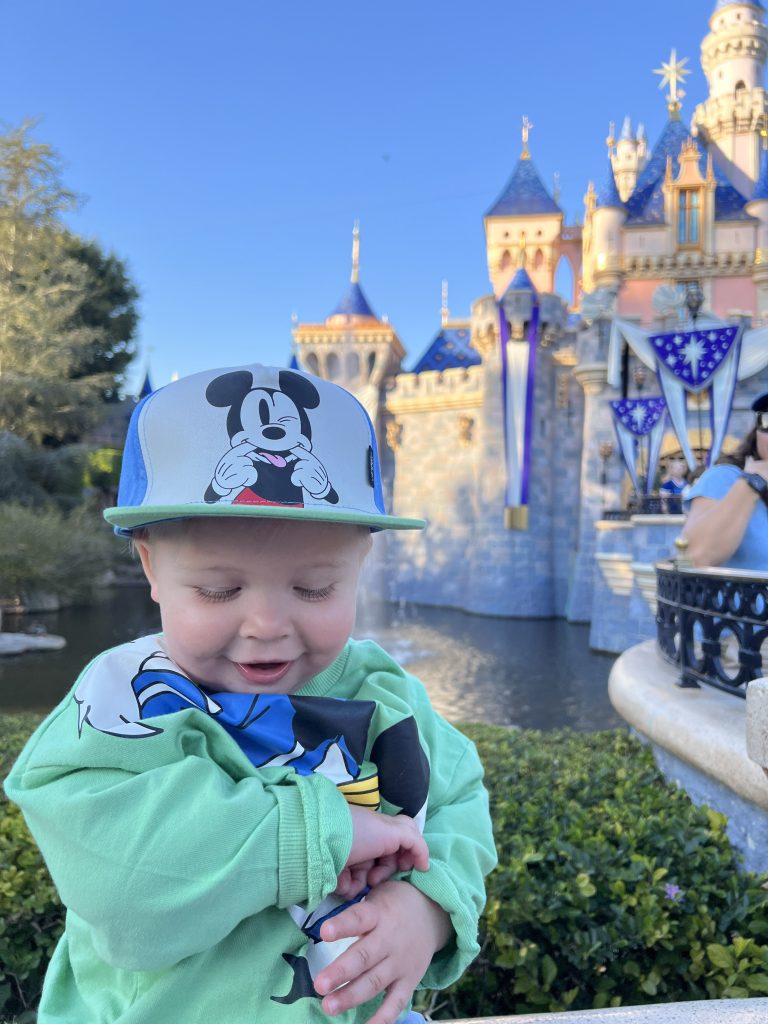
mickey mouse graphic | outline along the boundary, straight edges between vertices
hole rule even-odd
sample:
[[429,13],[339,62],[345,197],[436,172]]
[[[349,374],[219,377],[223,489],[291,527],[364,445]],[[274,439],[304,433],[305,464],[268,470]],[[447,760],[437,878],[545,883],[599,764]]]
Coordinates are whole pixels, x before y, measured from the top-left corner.
[[213,407],[228,408],[227,425],[231,446],[220,459],[205,494],[206,503],[229,502],[233,504],[266,504],[303,506],[305,492],[315,499],[337,504],[339,497],[330,482],[325,467],[311,451],[311,427],[306,410],[318,407],[320,399],[316,388],[306,377],[288,370],[279,372],[277,389],[262,387],[254,388],[252,373],[245,371],[232,371],[215,378],[206,388],[206,399]]

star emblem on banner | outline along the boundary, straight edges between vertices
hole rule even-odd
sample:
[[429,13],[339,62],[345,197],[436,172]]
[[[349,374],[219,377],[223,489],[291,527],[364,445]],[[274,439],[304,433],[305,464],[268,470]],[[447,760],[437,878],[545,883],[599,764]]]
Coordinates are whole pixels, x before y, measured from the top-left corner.
[[666,334],[649,336],[648,340],[655,352],[660,366],[673,375],[690,391],[697,391],[708,385],[711,378],[723,364],[738,337],[740,328],[731,324],[704,331],[679,331]]

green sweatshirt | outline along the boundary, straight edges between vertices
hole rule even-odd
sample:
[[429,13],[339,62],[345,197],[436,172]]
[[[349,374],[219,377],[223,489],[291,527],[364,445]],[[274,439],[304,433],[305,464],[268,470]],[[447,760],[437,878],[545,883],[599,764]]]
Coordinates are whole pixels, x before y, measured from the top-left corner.
[[[39,1024],[159,1024],[221,1021],[225,1024],[300,1024],[328,1020],[316,998],[297,991],[297,968],[313,943],[295,922],[296,905],[313,911],[333,890],[351,846],[351,823],[344,789],[370,791],[369,781],[387,769],[378,796],[383,812],[399,813],[412,791],[403,769],[392,778],[392,736],[418,735],[421,750],[402,759],[404,769],[426,759],[427,804],[422,827],[431,853],[428,872],[411,871],[407,880],[451,914],[455,938],[433,958],[422,987],[441,988],[457,979],[477,953],[477,921],[484,902],[483,876],[495,865],[495,853],[482,770],[472,744],[434,712],[422,685],[373,643],[350,641],[337,660],[290,698],[292,707],[336,708],[327,697],[365,702],[366,736],[322,747],[311,727],[279,723],[278,732],[289,730],[293,750],[271,757],[243,747],[238,730],[223,726],[226,697],[145,674],[164,654],[161,637],[153,636],[107,651],[88,666],[69,695],[34,733],[6,781],[7,795],[21,806],[67,909],[66,931],[52,958],[41,1001]],[[368,1020],[378,1000],[332,1019],[342,1024]],[[182,710],[160,713],[175,701]]]

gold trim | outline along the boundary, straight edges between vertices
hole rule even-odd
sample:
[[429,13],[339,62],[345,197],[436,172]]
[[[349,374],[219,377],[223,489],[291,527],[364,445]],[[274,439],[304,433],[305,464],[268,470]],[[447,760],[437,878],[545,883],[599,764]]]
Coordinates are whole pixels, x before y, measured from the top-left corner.
[[529,525],[528,506],[507,506],[504,510],[504,525],[506,529],[527,531]]
[[387,397],[386,402],[386,410],[394,415],[401,414],[432,411],[450,411],[462,409],[480,408],[483,404],[483,398],[481,394],[460,395],[444,395],[403,397],[399,398]]

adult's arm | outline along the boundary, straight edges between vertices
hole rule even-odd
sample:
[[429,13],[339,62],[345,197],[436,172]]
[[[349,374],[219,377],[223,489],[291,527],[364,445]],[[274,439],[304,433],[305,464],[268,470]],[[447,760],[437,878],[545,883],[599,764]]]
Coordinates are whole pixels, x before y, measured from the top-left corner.
[[[724,496],[720,498],[694,496],[682,535],[688,540],[687,554],[695,566],[718,566],[729,560],[741,543],[751,517],[760,498],[744,479],[738,477]],[[757,473],[768,480],[768,460],[747,460],[746,471]]]

